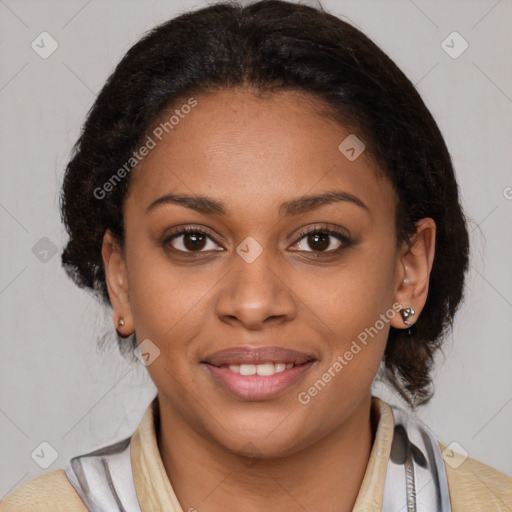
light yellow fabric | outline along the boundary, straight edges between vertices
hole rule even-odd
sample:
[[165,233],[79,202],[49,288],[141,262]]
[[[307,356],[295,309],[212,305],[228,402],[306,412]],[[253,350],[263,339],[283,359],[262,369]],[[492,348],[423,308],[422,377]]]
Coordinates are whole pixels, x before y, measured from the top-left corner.
[[0,512],[87,512],[87,509],[68,480],[63,469],[56,469],[27,481],[12,492],[0,502]]
[[[478,461],[471,458],[464,459],[462,455],[454,453],[453,462],[460,459],[461,465],[455,469],[449,464],[445,463],[450,490],[453,512],[462,512],[466,511],[479,512],[497,511],[502,512],[512,512],[512,478]],[[443,444],[439,443],[442,451],[447,447]]]
[[[470,458],[464,460],[457,470],[453,468],[461,456],[455,453],[450,459],[451,464],[445,463],[449,485],[452,512],[512,512],[512,478],[482,463]],[[136,431],[133,435],[131,457],[135,485],[142,512],[183,512],[169,481],[159,453],[155,431],[156,399],[148,407]],[[0,512],[87,512],[86,508],[68,480],[63,469],[57,469],[27,481],[12,492],[0,502]],[[372,400],[372,413],[378,421],[375,439],[366,471],[354,508],[352,512],[381,512],[384,482],[393,433],[393,421],[391,409],[387,403],[375,397]],[[440,442],[440,446],[443,451],[446,447]]]

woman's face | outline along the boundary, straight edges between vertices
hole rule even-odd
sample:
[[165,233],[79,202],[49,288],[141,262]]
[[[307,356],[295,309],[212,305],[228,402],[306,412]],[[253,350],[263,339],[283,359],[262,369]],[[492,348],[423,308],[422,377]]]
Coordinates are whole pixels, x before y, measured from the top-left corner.
[[[124,207],[125,253],[120,265],[107,268],[109,290],[116,310],[134,330],[149,356],[147,368],[159,392],[161,407],[180,424],[234,452],[257,452],[261,457],[293,454],[346,425],[348,418],[363,405],[367,407],[372,383],[381,362],[390,325],[402,328],[397,302],[404,308],[414,304],[417,314],[423,304],[410,287],[414,279],[414,260],[396,243],[394,194],[390,183],[378,174],[375,164],[365,152],[354,158],[362,148],[349,139],[340,151],[339,146],[352,132],[320,116],[299,93],[283,92],[261,99],[240,88],[196,96],[196,106],[180,110],[179,122],[153,138],[156,144],[134,172]],[[257,359],[249,349],[270,348]],[[214,356],[219,350],[240,349],[231,354]],[[188,199],[172,201],[170,194]],[[252,363],[276,362],[253,367]],[[315,227],[320,233],[306,234]]]

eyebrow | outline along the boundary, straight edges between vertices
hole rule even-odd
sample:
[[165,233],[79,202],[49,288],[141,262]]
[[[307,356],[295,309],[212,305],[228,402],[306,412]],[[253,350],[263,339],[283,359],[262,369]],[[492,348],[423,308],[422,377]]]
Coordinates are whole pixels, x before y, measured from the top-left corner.
[[[323,206],[337,202],[347,202],[355,205],[370,213],[370,209],[362,200],[350,193],[342,190],[330,191],[317,195],[307,195],[284,202],[280,205],[279,212],[280,217],[294,216],[306,213],[317,209]],[[225,216],[229,215],[228,210],[221,201],[206,196],[169,193],[157,199],[150,204],[145,213],[149,213],[159,206],[169,204],[177,204],[204,214],[218,216]]]

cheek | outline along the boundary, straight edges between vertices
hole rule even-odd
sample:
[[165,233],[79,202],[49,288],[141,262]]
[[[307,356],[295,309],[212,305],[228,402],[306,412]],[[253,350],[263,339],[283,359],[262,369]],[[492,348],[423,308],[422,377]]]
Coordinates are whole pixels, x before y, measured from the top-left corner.
[[204,317],[201,311],[204,306],[204,281],[196,286],[197,280],[189,279],[170,267],[152,265],[148,263],[132,275],[130,295],[132,314],[139,344],[149,339],[157,348],[158,357],[146,367],[158,390],[166,390],[167,395],[173,395],[176,402],[189,390],[194,388],[194,370],[191,366],[191,352],[194,346],[194,339],[198,339],[202,329]]
[[127,245],[130,306],[138,339],[141,341],[149,337],[164,352],[182,353],[188,342],[199,330],[204,320],[202,310],[205,306],[209,289],[207,275],[197,267],[185,269],[171,264],[164,251],[153,247],[145,247],[141,244],[130,252]]
[[307,271],[302,272],[303,276],[295,281],[294,291],[313,312],[319,322],[324,324],[325,329],[345,341],[354,338],[366,328],[374,325],[381,315],[391,308],[395,291],[394,286],[396,262],[396,256],[392,247],[374,248],[367,243],[367,247],[359,247],[349,254],[340,266],[333,268],[320,270],[311,268]]
[[331,397],[325,401],[332,405],[339,399],[340,393],[359,393],[370,386],[378,370],[383,356],[390,327],[390,321],[397,313],[393,307],[396,254],[394,247],[389,244],[368,243],[354,251],[337,269],[323,275],[309,276],[310,281],[302,282],[303,289],[300,293],[307,298],[307,304],[315,314],[313,320],[317,320],[325,334],[327,354],[319,371],[330,383],[331,392],[325,393]]

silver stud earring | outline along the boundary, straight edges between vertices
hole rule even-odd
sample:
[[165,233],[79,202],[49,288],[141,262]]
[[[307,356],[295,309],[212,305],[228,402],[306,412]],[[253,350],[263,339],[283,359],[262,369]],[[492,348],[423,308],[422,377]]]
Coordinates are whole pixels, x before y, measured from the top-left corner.
[[118,321],[118,326],[124,326],[125,324],[124,319],[121,317]]
[[409,308],[401,309],[400,311],[403,321],[405,325],[410,326],[412,325],[412,322],[407,319],[411,316],[415,315],[415,311],[410,307]]

